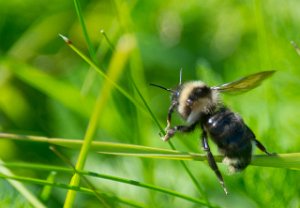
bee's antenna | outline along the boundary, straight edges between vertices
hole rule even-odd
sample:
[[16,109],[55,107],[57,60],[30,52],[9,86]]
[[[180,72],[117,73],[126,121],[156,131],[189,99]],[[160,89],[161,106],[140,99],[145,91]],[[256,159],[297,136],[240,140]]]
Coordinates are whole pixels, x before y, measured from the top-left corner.
[[179,84],[180,86],[182,82],[182,67],[180,70]]
[[172,92],[174,93],[175,91],[171,89],[161,86],[156,84],[150,83],[151,86],[153,86],[163,89],[167,91]]

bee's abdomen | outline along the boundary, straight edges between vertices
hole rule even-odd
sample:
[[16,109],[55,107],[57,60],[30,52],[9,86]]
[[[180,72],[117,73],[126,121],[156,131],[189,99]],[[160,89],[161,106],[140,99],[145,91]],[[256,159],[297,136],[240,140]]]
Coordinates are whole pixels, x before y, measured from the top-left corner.
[[251,161],[252,147],[251,139],[255,139],[255,136],[249,128],[245,124],[240,116],[232,112],[226,108],[222,108],[214,114],[208,118],[205,124],[205,127],[210,135],[211,139],[216,143],[220,150],[225,156],[224,162],[226,162],[229,166],[230,171],[234,172],[244,170]]

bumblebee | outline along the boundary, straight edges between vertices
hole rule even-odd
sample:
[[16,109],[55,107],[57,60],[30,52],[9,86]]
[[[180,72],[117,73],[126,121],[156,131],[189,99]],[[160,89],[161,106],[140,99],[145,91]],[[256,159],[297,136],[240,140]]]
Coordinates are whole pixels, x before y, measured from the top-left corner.
[[[180,74],[180,84],[174,89],[170,89],[154,84],[150,84],[171,92],[171,105],[168,112],[167,121],[166,133],[162,139],[167,142],[176,132],[180,132],[184,133],[193,131],[197,126],[202,129],[201,141],[203,148],[207,155],[207,159],[210,167],[215,173],[226,194],[228,193],[221,173],[218,168],[208,143],[208,136],[217,145],[220,153],[224,155],[223,163],[227,165],[230,172],[234,173],[245,169],[250,164],[252,155],[252,145],[254,144],[262,151],[268,155],[272,155],[266,149],[262,143],[257,140],[252,130],[246,125],[241,116],[233,112],[221,102],[220,93],[231,92],[246,92],[260,85],[266,79],[273,75],[275,71],[265,71],[247,76],[235,81],[217,86],[210,87],[201,81],[192,81],[181,84],[181,71]],[[171,118],[174,111],[177,111],[180,116],[186,121],[187,125],[171,126]]]

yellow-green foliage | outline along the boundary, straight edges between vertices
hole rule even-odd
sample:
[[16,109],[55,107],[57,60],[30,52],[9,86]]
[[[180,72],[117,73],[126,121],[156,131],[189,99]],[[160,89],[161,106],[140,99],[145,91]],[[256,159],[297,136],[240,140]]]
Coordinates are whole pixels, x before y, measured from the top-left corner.
[[[0,151],[1,163],[0,168],[0,207],[71,207],[74,203],[76,207],[196,207],[202,206],[239,207],[300,207],[299,167],[300,137],[298,131],[300,127],[299,116],[300,63],[299,48],[300,2],[296,0],[278,1],[274,0],[220,1],[216,0],[202,1],[197,0],[183,1],[168,0],[162,1],[115,0],[109,1],[60,1],[13,0],[0,2]],[[178,85],[180,68],[183,68],[183,81],[199,79],[210,85],[218,85],[258,71],[276,70],[275,75],[258,88],[241,95],[227,95],[221,96],[227,106],[240,114],[255,133],[257,137],[270,151],[279,154],[272,157],[260,156],[261,152],[256,149],[252,164],[244,172],[234,175],[227,175],[226,167],[218,163],[230,194],[225,196],[215,176],[206,163],[199,143],[200,129],[188,135],[176,135],[169,144],[162,141],[159,134],[163,132],[170,103],[168,93],[149,86],[150,82],[170,88]],[[214,154],[218,155],[216,146],[210,142]],[[176,115],[173,122],[182,122]],[[221,156],[217,156],[217,161],[221,161]],[[50,145],[56,150],[49,150]]]

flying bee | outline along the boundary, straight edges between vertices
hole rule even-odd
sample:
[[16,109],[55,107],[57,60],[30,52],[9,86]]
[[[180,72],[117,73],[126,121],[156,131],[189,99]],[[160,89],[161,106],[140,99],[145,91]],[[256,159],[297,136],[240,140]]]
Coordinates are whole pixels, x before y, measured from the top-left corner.
[[[203,81],[192,81],[181,84],[181,71],[180,74],[180,84],[174,89],[170,89],[154,84],[150,84],[171,92],[171,105],[168,112],[166,132],[162,140],[167,141],[177,132],[192,132],[198,125],[202,130],[201,141],[203,148],[207,155],[207,159],[210,167],[215,173],[226,194],[228,193],[222,176],[219,170],[209,146],[208,141],[208,135],[218,147],[219,151],[224,155],[223,163],[227,164],[230,172],[236,172],[244,170],[248,166],[251,161],[252,151],[252,142],[262,151],[268,155],[271,155],[266,149],[263,144],[256,139],[255,135],[238,114],[233,112],[220,101],[220,93],[231,92],[246,92],[260,85],[264,80],[273,75],[275,71],[265,71],[247,76],[238,80],[217,86],[211,87],[207,86]],[[171,127],[171,116],[175,109],[188,125],[180,125]]]

